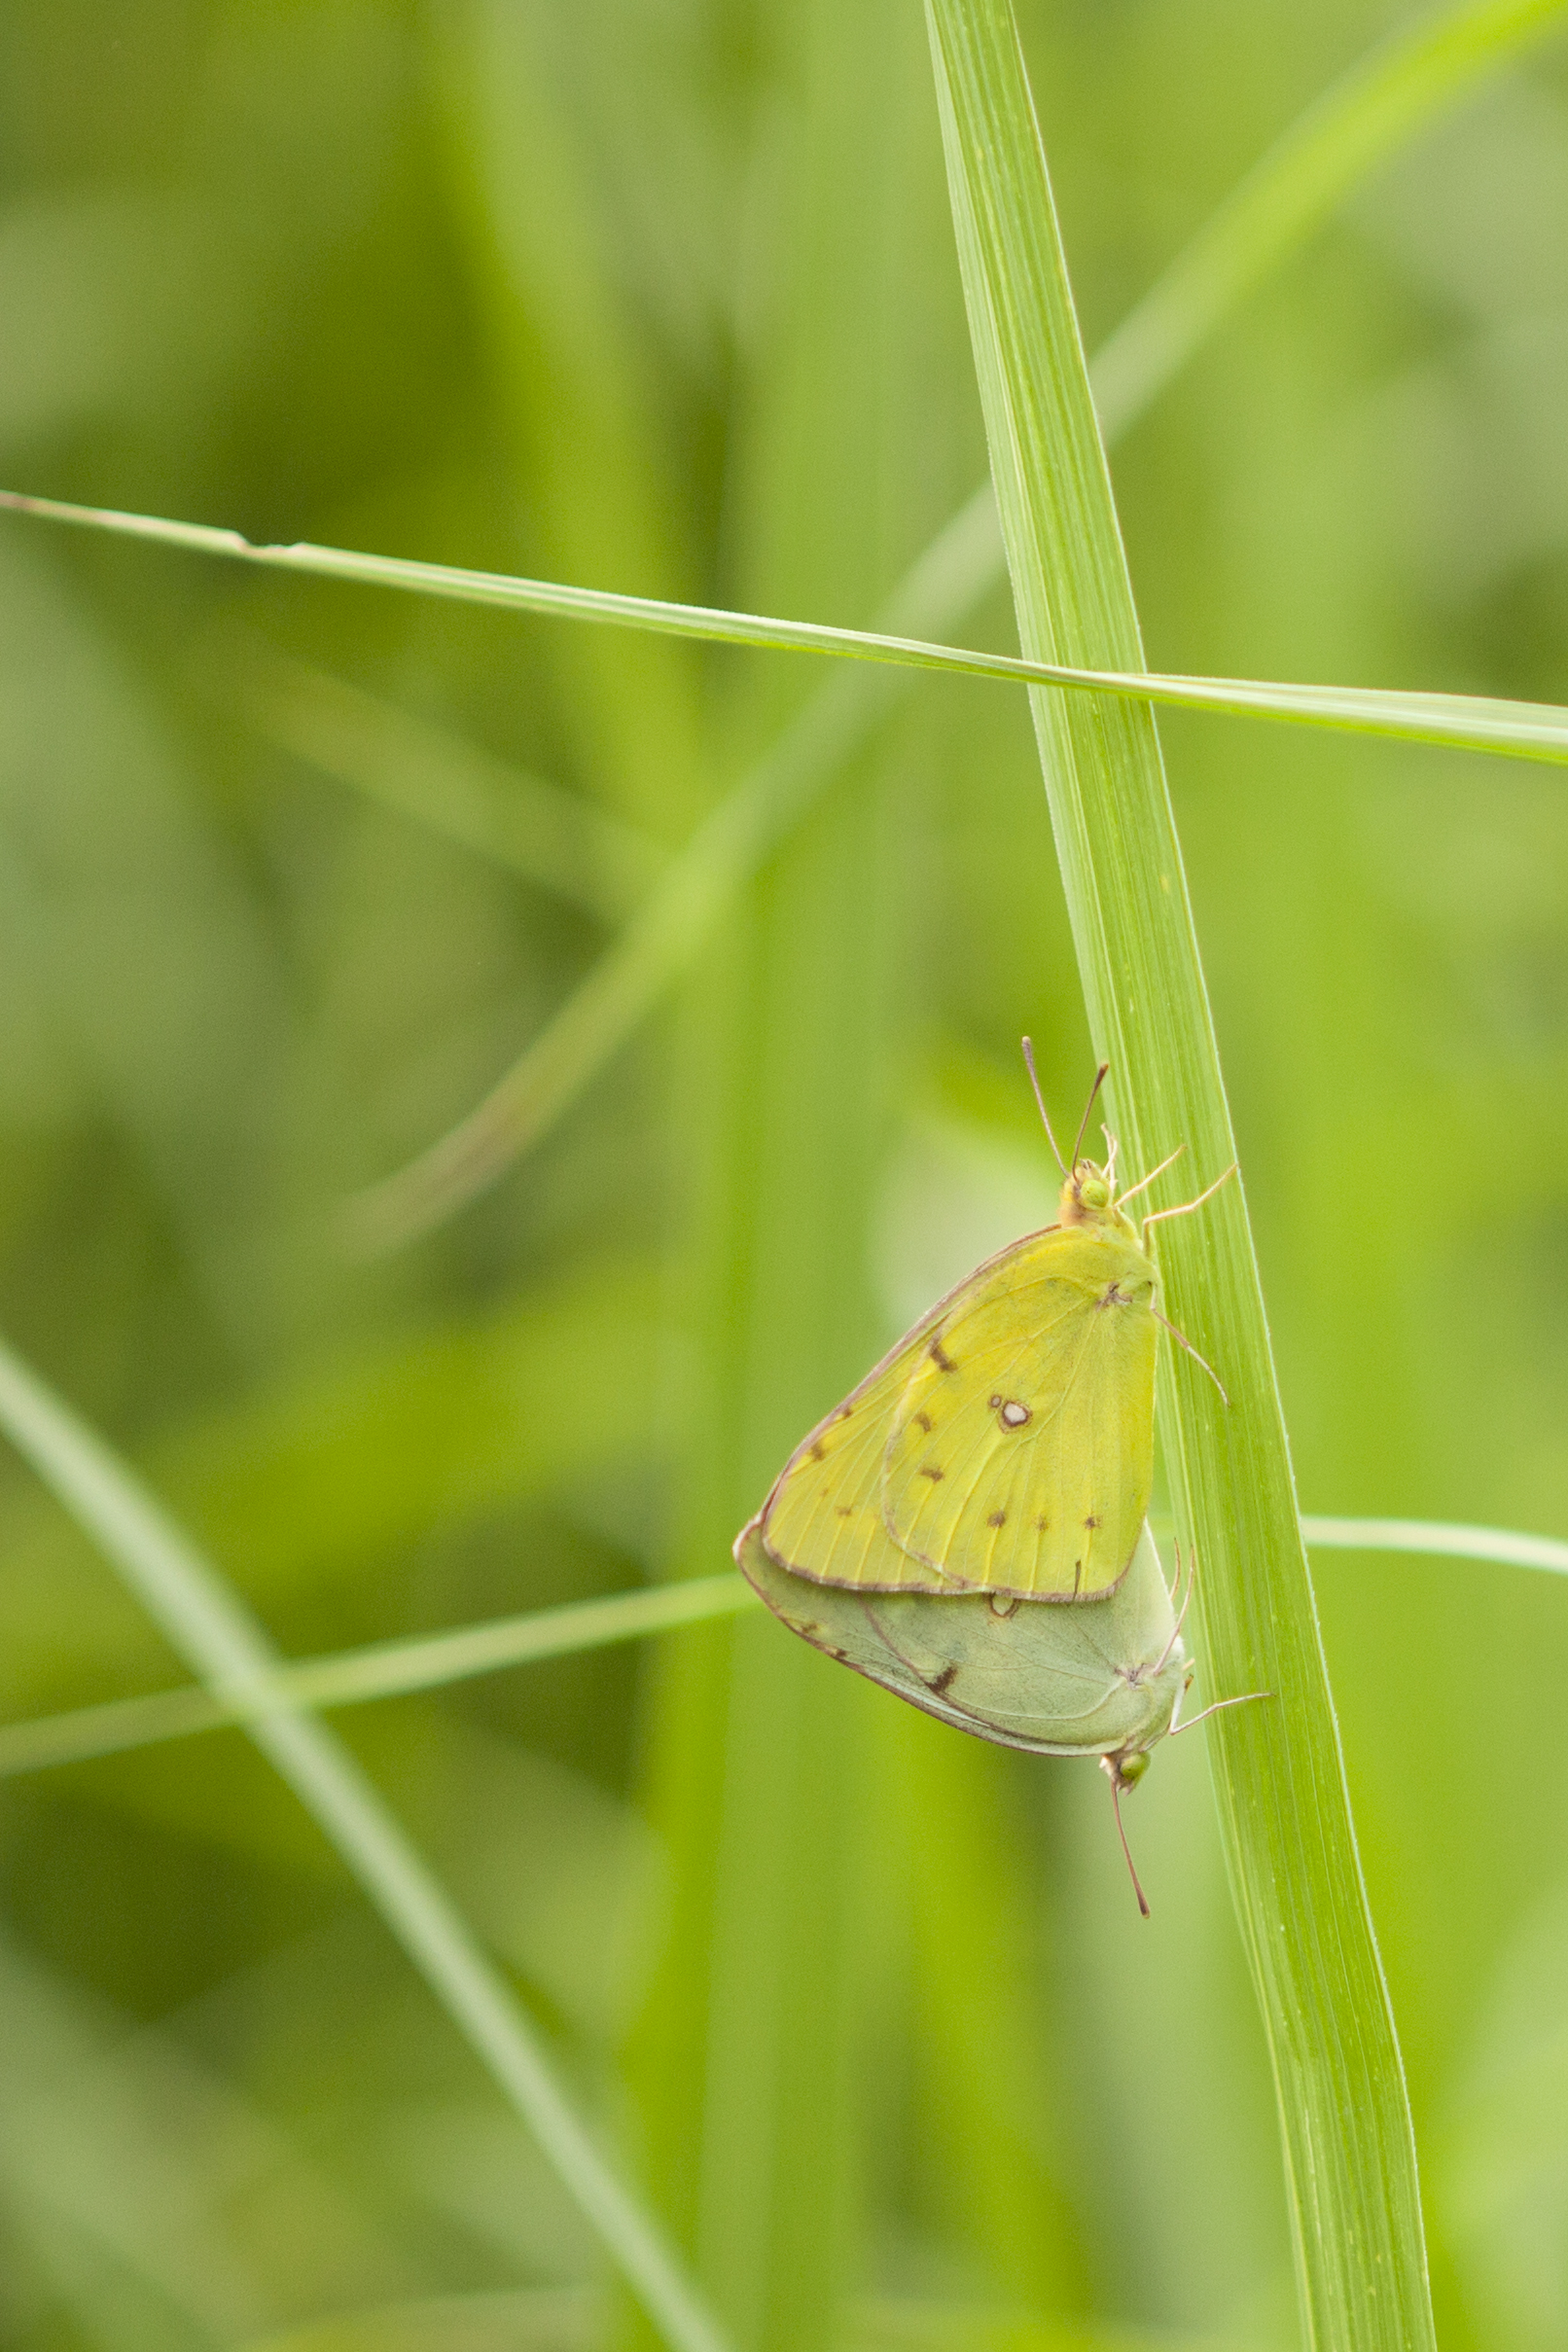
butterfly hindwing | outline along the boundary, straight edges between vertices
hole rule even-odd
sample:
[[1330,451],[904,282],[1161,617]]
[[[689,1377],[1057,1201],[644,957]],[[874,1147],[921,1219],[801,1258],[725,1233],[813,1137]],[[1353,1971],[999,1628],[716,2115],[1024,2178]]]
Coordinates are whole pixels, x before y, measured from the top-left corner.
[[938,1718],[1000,1744],[1049,1754],[1099,1754],[1162,1735],[1189,1671],[1155,1547],[1146,1525],[1129,1570],[1114,1592],[1089,1608],[1062,1611],[972,1594],[933,1602],[929,1595],[849,1590],[793,1577],[773,1561],[754,1520],[736,1542],[738,1564],[768,1607],[810,1644]]

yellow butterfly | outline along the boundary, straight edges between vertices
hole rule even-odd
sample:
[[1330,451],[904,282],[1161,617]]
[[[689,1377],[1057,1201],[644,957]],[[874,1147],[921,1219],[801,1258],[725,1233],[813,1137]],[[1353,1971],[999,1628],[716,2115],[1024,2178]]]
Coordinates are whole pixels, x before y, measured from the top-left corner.
[[1063,1173],[1058,1225],[1021,1238],[985,1262],[933,1307],[794,1451],[735,1552],[757,1541],[776,1566],[815,1583],[868,1593],[985,1594],[1017,1602],[1093,1603],[1121,1584],[1140,1541],[1151,1489],[1158,1271],[1145,1244],[1152,1225],[1201,1205],[1226,1176],[1192,1201],[1134,1222],[1125,1208],[1172,1160],[1117,1196],[1114,1137],[1103,1167],[1078,1157],[1106,1069],[1098,1071],[1069,1164],[1057,1153],[1026,1039],[1024,1053],[1046,1133]]

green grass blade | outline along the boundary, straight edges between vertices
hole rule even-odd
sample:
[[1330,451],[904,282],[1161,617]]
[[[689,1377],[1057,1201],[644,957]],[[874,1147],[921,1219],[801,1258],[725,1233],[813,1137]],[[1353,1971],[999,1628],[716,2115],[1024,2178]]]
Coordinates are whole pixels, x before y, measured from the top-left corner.
[[1560,764],[1568,761],[1568,707],[1506,699],[1303,683],[1180,676],[1118,666],[1004,656],[901,637],[423,563],[310,545],[258,546],[228,530],[0,491],[0,508],[75,525],[133,536],[275,568],[338,577],[464,601],[753,648],[801,652],[1031,686],[1044,685],[1123,699],[1280,721]]
[[[1275,2069],[1307,2341],[1406,2351],[1434,2342],[1410,2118],[1394,2027],[1361,1878],[1242,1189],[1227,1185],[1201,1216],[1170,1225],[1159,1242],[1176,1322],[1225,1373],[1229,1411],[1191,1362],[1161,1364],[1161,1426],[1177,1515],[1196,1548],[1207,1663],[1218,1694],[1267,1691],[1272,1701],[1218,1715],[1210,1747],[1233,1895]],[[1142,659],[1137,621],[1018,38],[1008,0],[928,0],[928,19],[961,270],[1021,641],[1030,656],[1132,669]],[[1236,1156],[1153,713],[1130,704],[1038,692],[1030,695],[1093,1039],[1117,1088],[1112,1119],[1134,1164],[1155,1165],[1161,1139],[1187,1138],[1202,1182],[1217,1176]]]
[[207,694],[232,707],[258,733],[319,771],[615,926],[623,922],[656,882],[668,858],[658,843],[560,786],[311,666],[289,659],[258,641],[226,647],[232,659],[203,666],[200,683]]
[[[371,1254],[398,1247],[434,1228],[494,1182],[542,1137],[636,1029],[707,941],[720,914],[814,801],[836,764],[855,747],[890,703],[894,689],[882,681],[837,680],[810,702],[767,756],[700,827],[627,928],[476,1108],[426,1151],[356,1197],[346,1210],[345,1230],[351,1248]],[[1372,690],[1315,690],[1343,703],[1347,726],[1353,705],[1371,720],[1366,731],[1417,734],[1424,740],[1454,741],[1436,706],[1465,704],[1473,748],[1495,711],[1498,731],[1486,748],[1523,750],[1518,739],[1504,743],[1501,733],[1527,726],[1539,734],[1530,756],[1568,759],[1568,714],[1534,705],[1470,703],[1459,697],[1404,697],[1409,726],[1392,723]],[[1412,712],[1416,701],[1433,707],[1427,733]],[[1257,687],[1257,712],[1272,689]]]
[[1358,1518],[1302,1515],[1301,1531],[1309,1546],[1354,1550],[1375,1550],[1486,1561],[1568,1575],[1568,1542],[1515,1531],[1435,1521],[1383,1518]]
[[[747,2352],[837,2352],[846,2296],[866,2262],[863,1990],[874,1812],[865,1762],[866,1690],[781,1635],[765,1617],[659,1646],[644,1800],[673,1866],[669,1932],[629,2057],[653,2189]],[[866,1236],[876,1213],[890,1060],[886,1015],[898,991],[896,807],[903,780],[877,747],[741,900],[690,982],[676,1019],[669,1148],[684,1213],[675,1293],[692,1370],[673,1490],[671,1574],[710,1572],[821,1396],[842,1390],[876,1347],[880,1327]],[[928,312],[909,299],[908,269],[926,270],[935,198],[921,26],[900,0],[865,4],[775,12],[772,48],[791,97],[770,201],[768,290],[730,444],[734,595],[759,609],[873,615],[896,578],[917,467],[944,469],[963,428],[926,418]],[[745,757],[771,744],[812,679],[751,660],[727,681],[725,740]]]
[[362,1771],[330,1730],[307,1717],[276,1686],[277,1656],[259,1625],[126,1467],[12,1351],[0,1345],[0,1427],[75,1519],[91,1534],[170,1642],[203,1679],[257,1710],[249,1734],[316,1820],[580,2203],[635,2294],[675,2352],[725,2352],[725,2339],[658,2227],[612,2172],[565,2096],[517,2002]]
[[1112,439],[1155,399],[1223,318],[1396,150],[1562,18],[1563,0],[1474,0],[1390,36],[1321,95],[1247,174],[1094,357],[1090,375],[1103,434]]
[[277,1667],[271,1672],[267,1702],[215,1683],[129,1698],[0,1728],[0,1776],[93,1758],[226,1726],[259,1721],[281,1695],[299,1706],[318,1709],[423,1691],[510,1667],[637,1639],[746,1610],[757,1598],[734,1572],[537,1611],[425,1637],[382,1644]]
[[[576,1654],[749,1611],[757,1599],[751,1587],[735,1573],[723,1574],[491,1621],[431,1636],[380,1644],[275,1667],[269,1690],[302,1706],[322,1709],[446,1687],[454,1682],[551,1657]],[[0,1726],[0,1778],[94,1759],[216,1728],[254,1722],[272,1707],[210,1685],[166,1691]],[[1308,1546],[1490,1561],[1568,1576],[1568,1542],[1515,1531],[1421,1520],[1301,1515],[1301,1526]]]
[[[502,459],[503,504],[517,501],[512,527],[545,574],[665,588],[688,578],[692,562],[657,374],[651,377],[645,322],[605,200],[604,162],[586,134],[567,52],[591,54],[593,19],[574,11],[574,42],[557,44],[544,29],[554,12],[471,0],[425,20],[421,42],[437,71],[436,125],[445,153],[445,192],[464,282],[479,322]],[[703,807],[706,750],[699,668],[683,646],[569,631],[540,649],[558,723],[567,731],[575,765],[634,821],[658,833],[672,817],[683,835]]]

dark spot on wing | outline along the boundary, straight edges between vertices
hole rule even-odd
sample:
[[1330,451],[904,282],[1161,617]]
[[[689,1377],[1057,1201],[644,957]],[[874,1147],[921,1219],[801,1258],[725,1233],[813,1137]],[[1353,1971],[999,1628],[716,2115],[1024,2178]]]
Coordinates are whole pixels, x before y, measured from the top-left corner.
[[1042,1515],[1037,1516],[1035,1523],[1036,1531],[1043,1533],[1048,1532],[1050,1527],[1049,1516]]
[[1007,1515],[1005,1511],[997,1511],[988,1515],[987,1524],[996,1528],[1004,1527],[1007,1522]]
[[919,1474],[936,1482],[942,1481],[945,1474],[940,1467],[929,1465],[923,1465]]
[[958,1665],[955,1660],[944,1666],[938,1675],[930,1680],[928,1687],[933,1693],[940,1696],[944,1694],[959,1671]]
[[820,1437],[812,1440],[808,1448],[809,1458],[816,1461],[821,1461],[825,1456],[826,1450]]
[[1098,1516],[1091,1515],[1087,1515],[1083,1523],[1086,1529],[1092,1530],[1097,1528],[1101,1522]]
[[954,1361],[947,1356],[943,1347],[940,1338],[933,1338],[927,1351],[930,1358],[943,1372],[951,1372],[957,1369]]
[[847,1518],[853,1515],[852,1506],[840,1505],[837,1507],[837,1515],[842,1518]]
[[929,1415],[922,1410],[917,1410],[912,1417],[914,1421],[925,1433],[929,1434],[933,1427],[933,1423]]

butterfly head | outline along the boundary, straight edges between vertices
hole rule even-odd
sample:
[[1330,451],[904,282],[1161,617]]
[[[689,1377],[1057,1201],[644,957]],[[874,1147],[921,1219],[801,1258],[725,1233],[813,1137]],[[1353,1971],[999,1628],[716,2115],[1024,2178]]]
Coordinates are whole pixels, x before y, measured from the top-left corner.
[[1116,1202],[1114,1158],[1104,1168],[1089,1160],[1077,1160],[1061,1189],[1059,1216],[1063,1227],[1089,1226],[1137,1241],[1137,1229]]
[[1151,1759],[1147,1749],[1129,1746],[1101,1758],[1101,1766],[1119,1794],[1134,1788],[1148,1770]]

